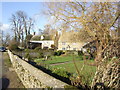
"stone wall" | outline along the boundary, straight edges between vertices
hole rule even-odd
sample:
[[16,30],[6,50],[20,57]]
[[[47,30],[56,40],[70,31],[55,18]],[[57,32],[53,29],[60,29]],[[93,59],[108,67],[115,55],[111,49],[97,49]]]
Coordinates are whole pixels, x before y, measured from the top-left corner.
[[13,54],[13,53],[8,50],[8,53],[10,58],[13,65],[13,67],[18,75],[18,76],[22,82],[25,87],[28,88],[64,88],[64,86],[68,86],[69,85],[51,76],[36,68],[31,65],[17,56]]
[[94,78],[92,84],[92,88],[93,86],[95,90],[99,88],[100,90],[107,89],[105,88],[111,89],[120,90],[120,59],[114,58],[110,61],[108,61],[110,62],[106,64],[104,61],[101,65],[98,66],[98,67]]

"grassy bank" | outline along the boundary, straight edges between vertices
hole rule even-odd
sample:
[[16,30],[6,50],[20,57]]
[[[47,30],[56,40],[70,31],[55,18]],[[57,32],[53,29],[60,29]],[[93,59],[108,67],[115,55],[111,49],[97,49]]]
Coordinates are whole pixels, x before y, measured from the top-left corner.
[[4,52],[3,55],[4,65],[8,67],[11,67],[12,66],[9,56],[7,52]]

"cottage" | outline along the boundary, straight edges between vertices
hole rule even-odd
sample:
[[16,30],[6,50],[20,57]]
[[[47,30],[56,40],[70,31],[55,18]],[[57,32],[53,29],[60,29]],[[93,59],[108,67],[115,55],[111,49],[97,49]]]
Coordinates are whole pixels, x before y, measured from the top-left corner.
[[41,49],[46,48],[51,48],[51,45],[54,45],[54,41],[50,40],[37,41],[31,40],[30,42],[29,40],[30,48],[41,47]]
[[32,48],[33,49],[37,47],[40,47],[41,49],[46,48],[53,48],[50,46],[54,45],[54,41],[52,40],[48,40],[42,35],[34,35],[28,43],[29,44],[29,48]]
[[86,43],[88,42],[88,38],[86,35],[85,38],[81,38],[82,36],[81,37],[79,32],[72,31],[68,31],[70,32],[63,32],[63,33],[60,37],[58,43],[58,50],[81,50],[81,49],[85,44]]

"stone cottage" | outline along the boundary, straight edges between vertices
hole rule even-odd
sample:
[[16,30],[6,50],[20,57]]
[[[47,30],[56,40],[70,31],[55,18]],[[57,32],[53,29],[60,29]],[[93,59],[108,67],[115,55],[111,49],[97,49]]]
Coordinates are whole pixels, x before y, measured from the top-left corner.
[[41,49],[46,48],[53,48],[50,46],[54,45],[54,41],[52,40],[46,40],[43,35],[39,36],[40,35],[36,36],[38,35],[34,35],[30,41],[28,42],[29,44],[29,48],[32,48],[33,49],[37,47],[41,47]]
[[88,42],[90,38],[88,38],[90,37],[86,35],[85,37],[84,34],[79,33],[81,32],[70,31],[68,32],[64,31],[66,32],[62,32],[62,34],[59,39],[58,44],[58,50],[81,50],[81,49],[85,44],[86,43]]

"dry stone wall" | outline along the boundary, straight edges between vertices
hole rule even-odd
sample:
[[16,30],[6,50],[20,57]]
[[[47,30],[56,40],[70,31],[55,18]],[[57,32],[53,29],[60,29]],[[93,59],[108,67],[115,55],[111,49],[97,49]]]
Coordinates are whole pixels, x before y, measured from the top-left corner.
[[11,61],[13,65],[13,67],[18,75],[18,76],[21,80],[23,84],[26,88],[65,88],[63,87],[67,86],[69,85],[51,76],[36,68],[31,65],[17,56],[13,54],[13,53],[8,50],[8,53]]
[[104,63],[101,64],[103,65],[99,65],[94,78],[92,83],[92,87],[94,87],[96,89],[100,88],[98,89],[102,90],[106,88],[118,90],[120,90],[120,59],[117,59],[113,58],[112,61],[110,61],[107,65]]

